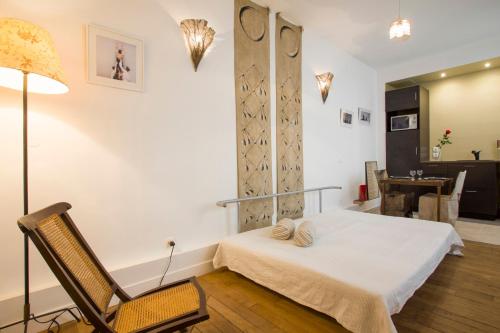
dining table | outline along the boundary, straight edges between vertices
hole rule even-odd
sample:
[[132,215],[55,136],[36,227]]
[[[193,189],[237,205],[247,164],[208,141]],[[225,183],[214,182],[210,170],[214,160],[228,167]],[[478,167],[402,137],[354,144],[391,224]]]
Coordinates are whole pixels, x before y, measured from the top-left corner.
[[[422,178],[402,177],[390,177],[379,180],[381,185],[385,185],[387,184],[392,185],[407,186],[430,187],[435,187],[437,192],[436,201],[437,199],[437,221],[440,221],[441,213],[441,199],[442,191],[443,187],[448,186],[448,193],[451,193],[452,188],[453,178],[441,177],[426,177]],[[381,186],[382,191],[381,204],[381,214],[384,215],[385,213],[385,187],[387,186]]]

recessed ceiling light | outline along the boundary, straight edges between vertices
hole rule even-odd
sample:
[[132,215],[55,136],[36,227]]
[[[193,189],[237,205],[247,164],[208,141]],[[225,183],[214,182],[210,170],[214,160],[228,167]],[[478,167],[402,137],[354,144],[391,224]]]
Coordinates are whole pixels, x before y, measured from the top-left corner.
[[440,74],[441,78],[444,78],[448,75],[444,72]]
[[489,68],[491,65],[492,64],[488,62],[486,63],[485,63],[484,67],[487,68]]

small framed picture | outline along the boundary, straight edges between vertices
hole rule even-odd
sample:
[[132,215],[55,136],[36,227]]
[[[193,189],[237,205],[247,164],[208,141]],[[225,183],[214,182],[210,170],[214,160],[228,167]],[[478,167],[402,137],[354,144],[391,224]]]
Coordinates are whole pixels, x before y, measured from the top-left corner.
[[349,110],[343,109],[341,109],[340,112],[340,125],[346,127],[351,128],[353,123],[353,112]]
[[142,40],[119,33],[100,26],[92,25],[87,25],[87,79],[89,83],[124,89],[139,91],[143,91],[143,65],[144,53]]
[[360,108],[358,108],[358,115],[360,124],[369,125],[370,125],[371,121],[371,111],[366,109]]

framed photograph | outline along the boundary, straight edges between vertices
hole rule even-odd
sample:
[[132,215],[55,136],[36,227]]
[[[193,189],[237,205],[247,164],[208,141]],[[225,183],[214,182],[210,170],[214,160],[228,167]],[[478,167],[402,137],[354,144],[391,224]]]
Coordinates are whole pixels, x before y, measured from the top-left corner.
[[351,128],[353,123],[353,112],[345,109],[341,109],[340,112],[340,125],[346,127]]
[[366,109],[360,108],[358,108],[358,114],[359,122],[362,124],[366,125],[370,125],[371,121],[371,111]]
[[87,25],[87,79],[89,83],[124,89],[139,91],[143,91],[143,65],[144,57],[143,42],[139,39],[132,37],[95,25]]

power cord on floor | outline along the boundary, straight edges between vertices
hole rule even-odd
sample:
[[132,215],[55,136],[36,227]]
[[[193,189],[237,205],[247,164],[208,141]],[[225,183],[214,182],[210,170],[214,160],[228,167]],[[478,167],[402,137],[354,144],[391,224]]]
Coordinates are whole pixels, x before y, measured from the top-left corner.
[[176,244],[175,243],[174,241],[170,241],[169,244],[171,247],[171,252],[168,260],[168,264],[165,270],[159,283],[159,287],[161,286],[168,271],[171,264],[173,252]]
[[[62,315],[66,313],[70,315],[78,322],[83,321],[85,324],[90,325],[85,319],[79,309],[75,306],[66,308],[56,310],[42,314],[36,315],[31,313],[28,318],[28,322],[33,320],[34,321],[41,324],[49,324],[46,332],[52,332],[53,329],[57,329],[56,333],[60,331],[60,324],[58,320]],[[24,323],[24,320],[19,320],[19,321],[11,323],[7,325],[0,327],[0,332],[2,332],[7,328],[22,324]],[[73,310],[75,310],[80,314],[80,318],[73,313]],[[24,332],[28,331],[27,330],[28,326],[27,323],[24,327]],[[46,318],[52,315],[53,316],[45,320],[40,318]]]
[[61,312],[48,320],[41,320],[35,317],[33,317],[33,320],[38,323],[41,324],[49,324],[49,326],[47,328],[47,332],[52,332],[53,326],[56,325],[55,328],[58,330],[55,332],[59,333],[60,329],[60,324],[58,321],[59,317],[63,315],[66,312],[64,311]]
[[[174,241],[170,241],[169,244],[171,247],[171,251],[169,257],[167,266],[165,270],[159,283],[159,287],[161,286],[168,271],[171,264],[173,252],[176,244],[175,243]],[[189,333],[192,333],[196,325],[192,325],[189,329]],[[180,332],[187,332],[187,328],[184,330],[180,330]]]
[[60,333],[61,327],[59,321],[58,322],[59,317],[68,312],[70,312],[73,310],[77,311],[80,317],[80,320],[86,325],[87,325],[91,326],[92,324],[86,320],[82,313],[78,307],[75,306],[70,308],[62,310],[62,311],[53,317],[49,319],[45,320],[41,320],[37,317],[33,316],[32,319],[36,322],[40,324],[50,324],[47,328],[47,332],[49,333],[54,332],[51,330],[56,329],[56,333]]

